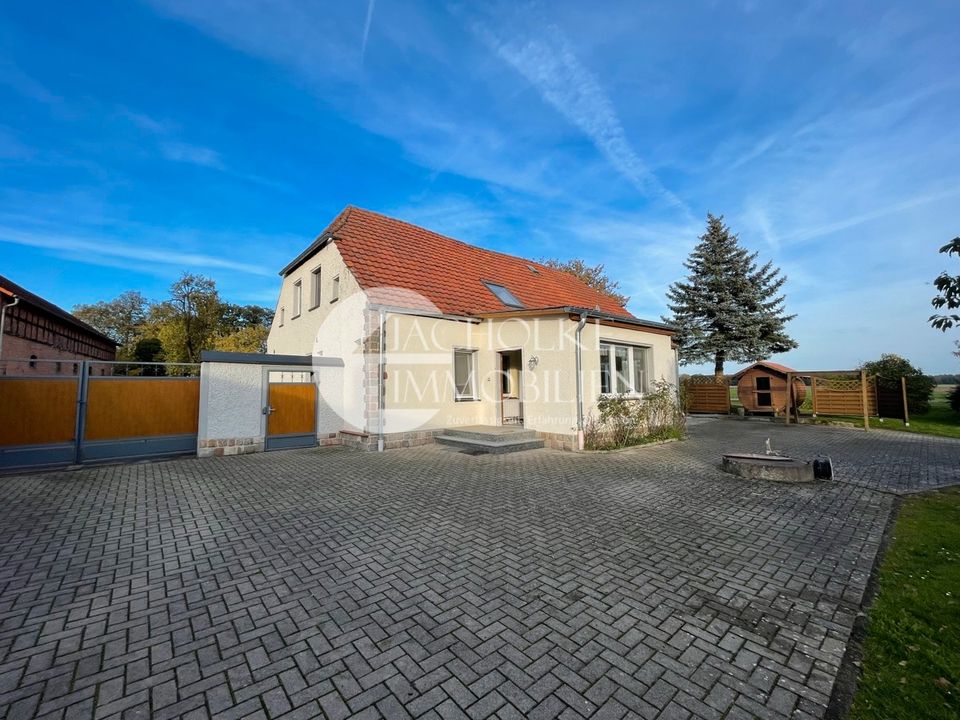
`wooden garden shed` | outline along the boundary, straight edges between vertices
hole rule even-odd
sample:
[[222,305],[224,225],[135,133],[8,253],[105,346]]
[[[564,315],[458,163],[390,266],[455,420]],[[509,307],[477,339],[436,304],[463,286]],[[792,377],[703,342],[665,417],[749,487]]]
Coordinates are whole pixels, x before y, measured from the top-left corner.
[[[783,365],[767,361],[760,361],[742,370],[732,377],[736,384],[740,403],[747,412],[768,413],[783,413],[787,405],[787,374],[795,371]],[[795,377],[793,381],[794,391],[794,400],[797,405],[802,404],[806,394],[806,386],[803,380]]]

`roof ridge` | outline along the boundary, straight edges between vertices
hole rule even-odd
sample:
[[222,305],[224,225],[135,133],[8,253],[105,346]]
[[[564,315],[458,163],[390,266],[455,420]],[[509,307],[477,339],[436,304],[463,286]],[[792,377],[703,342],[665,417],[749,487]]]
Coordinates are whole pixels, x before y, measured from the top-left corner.
[[348,204],[348,208],[379,217],[389,221],[403,224],[407,226],[459,244],[474,250],[522,261],[526,263],[536,265],[538,269],[544,268],[556,272],[565,272],[528,258],[484,247],[461,240],[399,218],[393,217],[384,213]]

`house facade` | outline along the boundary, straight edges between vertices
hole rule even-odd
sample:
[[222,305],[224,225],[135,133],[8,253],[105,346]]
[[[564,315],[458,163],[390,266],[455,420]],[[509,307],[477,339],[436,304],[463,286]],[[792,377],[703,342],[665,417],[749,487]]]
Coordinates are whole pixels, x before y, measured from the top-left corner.
[[318,368],[322,413],[342,419],[342,439],[367,447],[391,448],[427,443],[443,429],[475,425],[519,425],[537,432],[552,448],[581,448],[584,418],[596,413],[596,400],[604,393],[625,393],[639,398],[658,382],[677,383],[677,361],[672,327],[641,319],[570,274],[525,259],[478,248],[410,224],[350,206],[309,247],[280,272],[283,279],[267,353],[340,357],[345,365],[336,377],[323,378],[323,368]]
[[0,275],[0,375],[76,375],[82,360],[113,361],[116,354],[116,342],[64,310],[6,278]]

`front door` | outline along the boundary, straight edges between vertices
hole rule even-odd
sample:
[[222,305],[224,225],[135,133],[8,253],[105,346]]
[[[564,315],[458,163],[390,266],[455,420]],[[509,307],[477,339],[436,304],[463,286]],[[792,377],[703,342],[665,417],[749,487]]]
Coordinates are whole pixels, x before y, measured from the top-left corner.
[[310,371],[294,372],[270,371],[269,376],[266,413],[267,417],[266,450],[308,447],[316,446],[316,386]]
[[520,350],[498,352],[500,364],[501,425],[523,425],[523,410],[521,393],[522,387],[522,355]]

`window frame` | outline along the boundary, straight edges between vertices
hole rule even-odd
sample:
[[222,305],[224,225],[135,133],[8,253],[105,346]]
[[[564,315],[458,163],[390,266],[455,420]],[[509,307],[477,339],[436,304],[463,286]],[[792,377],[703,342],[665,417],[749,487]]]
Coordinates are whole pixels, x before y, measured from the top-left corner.
[[[600,388],[600,394],[606,396],[622,395],[639,398],[650,392],[653,360],[653,346],[647,345],[602,339],[599,344]],[[621,380],[625,379],[623,375],[616,371],[616,361],[617,349],[627,350],[626,364],[629,369],[629,383],[627,389],[623,391],[619,390]],[[638,352],[643,360],[642,370],[643,374],[642,387],[637,389],[637,368]],[[605,349],[607,358],[607,371],[610,377],[610,388],[604,391],[604,357]]]
[[[508,288],[504,285],[485,280],[482,280],[483,284],[494,296],[497,300],[501,302],[504,306],[517,309],[522,309],[526,307],[520,299]],[[504,291],[502,294],[497,291]]]
[[283,327],[284,326],[285,318],[285,307],[281,305],[279,315],[279,327]]
[[299,279],[293,283],[294,294],[293,292],[293,299],[291,320],[298,318],[301,314],[302,310],[302,294],[303,286],[302,279]]
[[[477,367],[478,350],[476,348],[454,347],[452,359],[453,365],[452,373],[454,394],[454,402],[474,402],[479,401],[477,377],[478,368]],[[469,359],[469,394],[461,394],[457,380],[457,359],[458,355],[466,355]]]
[[338,272],[331,280],[331,298],[330,302],[333,303],[340,299],[340,275]]
[[322,303],[322,266],[317,266],[311,270],[311,304],[307,311],[315,309]]

